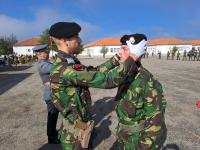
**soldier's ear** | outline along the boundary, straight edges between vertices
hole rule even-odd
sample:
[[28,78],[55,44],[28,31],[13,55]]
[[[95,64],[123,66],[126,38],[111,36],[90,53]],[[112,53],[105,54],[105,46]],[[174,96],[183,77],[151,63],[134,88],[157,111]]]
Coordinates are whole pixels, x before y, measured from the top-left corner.
[[68,40],[65,38],[62,39],[62,40],[66,45],[67,47],[68,45]]

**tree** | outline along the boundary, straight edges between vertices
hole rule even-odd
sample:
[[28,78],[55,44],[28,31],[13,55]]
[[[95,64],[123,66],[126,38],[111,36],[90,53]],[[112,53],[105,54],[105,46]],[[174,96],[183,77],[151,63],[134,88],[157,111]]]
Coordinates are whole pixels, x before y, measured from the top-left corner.
[[[50,41],[49,29],[46,29],[45,32],[44,30],[40,36],[41,39],[38,41],[42,44],[49,44],[50,43],[49,39]],[[57,48],[57,47],[53,41],[52,39],[52,48],[54,50],[58,49]],[[49,47],[49,49],[50,51],[51,47]]]
[[100,52],[101,53],[103,54],[103,58],[105,58],[106,53],[108,52],[108,48],[105,46],[103,46]]
[[6,41],[8,44],[8,49],[7,54],[12,54],[13,52],[13,48],[14,44],[18,42],[16,36],[13,34],[11,34],[7,39],[6,37]]
[[17,43],[16,35],[15,37],[12,33],[9,37],[4,36],[6,37],[0,37],[0,55],[5,55],[14,53],[13,52],[13,46],[16,42]]
[[8,43],[6,42],[4,38],[0,38],[0,55],[6,55],[8,50]]

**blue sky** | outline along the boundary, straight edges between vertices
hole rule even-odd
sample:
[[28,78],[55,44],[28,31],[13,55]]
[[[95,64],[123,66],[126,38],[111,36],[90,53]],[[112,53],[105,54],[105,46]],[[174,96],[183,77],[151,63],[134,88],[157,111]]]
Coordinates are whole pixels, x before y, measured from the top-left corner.
[[58,21],[74,21],[78,23],[82,26],[81,36],[84,44],[100,38],[109,37],[119,37],[125,34],[138,33],[145,33],[149,39],[168,37],[182,39],[200,39],[200,0],[140,0],[136,1],[132,0],[0,0],[0,36],[8,36],[12,34],[16,35],[19,41],[35,37],[39,37],[44,30],[48,28],[54,23]]

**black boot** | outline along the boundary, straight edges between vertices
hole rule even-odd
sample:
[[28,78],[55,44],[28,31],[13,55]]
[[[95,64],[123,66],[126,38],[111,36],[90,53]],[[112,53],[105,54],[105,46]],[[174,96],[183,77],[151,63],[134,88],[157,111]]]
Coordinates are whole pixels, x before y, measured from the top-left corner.
[[60,141],[57,137],[55,138],[48,137],[48,144],[60,144]]
[[48,109],[47,127],[47,131],[48,141],[49,144],[60,144],[60,140],[58,138],[58,133],[56,129],[57,120],[58,116],[58,112],[54,105],[52,103],[48,103],[47,105]]

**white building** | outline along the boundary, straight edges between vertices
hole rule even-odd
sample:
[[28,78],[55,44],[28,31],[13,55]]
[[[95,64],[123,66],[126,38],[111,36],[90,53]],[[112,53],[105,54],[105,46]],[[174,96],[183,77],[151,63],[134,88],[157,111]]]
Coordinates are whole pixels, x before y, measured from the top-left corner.
[[[147,47],[147,52],[157,54],[160,50],[162,54],[167,54],[168,50],[170,52],[172,51],[174,47],[178,48],[179,53],[183,53],[185,49],[187,52],[189,51],[193,48],[197,49],[195,50],[200,50],[200,40],[181,40],[173,38],[160,38],[158,39],[148,40]],[[100,52],[103,46],[104,46],[108,48],[108,53],[106,53],[106,56],[113,56],[120,48],[120,39],[118,38],[102,38],[104,39],[100,39],[93,42],[84,46],[84,50],[81,55],[86,56],[92,56],[90,57],[97,56],[101,56],[104,54],[100,53]]]
[[[200,50],[200,40],[181,40],[173,38],[160,38],[158,39],[148,40],[147,47],[147,52],[157,54],[160,50],[162,54],[167,54],[168,50],[170,53],[174,47],[178,48],[179,52],[183,53],[185,49],[187,52],[191,50],[193,48],[197,50]],[[108,57],[112,56],[117,53],[120,49],[120,38],[103,38],[98,40],[97,40],[88,44],[84,46],[84,51],[79,55],[81,56],[98,57],[103,55],[101,52],[102,48],[105,47],[109,50],[108,51],[105,56],[109,56]],[[13,47],[13,51],[18,55],[33,55],[32,47],[33,48],[39,46],[41,46],[40,41],[39,43],[40,38],[33,38],[27,40],[16,43]]]
[[173,48],[176,47],[180,53],[183,53],[185,49],[187,52],[190,51],[192,49],[193,45],[187,41],[180,40],[173,38],[158,38],[160,39],[156,39],[150,40],[148,41],[147,52],[157,54],[160,50],[162,54],[167,54],[168,50],[170,52],[172,52]]
[[89,56],[93,57],[102,56],[104,55],[101,53],[102,48],[105,47],[109,50],[108,51],[105,56],[112,56],[117,53],[120,49],[120,39],[118,38],[102,38],[104,39],[97,40],[91,43],[84,46],[84,51],[79,55],[84,56]]
[[34,54],[32,50],[33,48],[39,46],[44,45],[39,43],[41,42],[39,42],[40,38],[33,38],[31,39],[26,40],[16,43],[13,47],[13,52],[17,54],[18,55],[32,55]]

